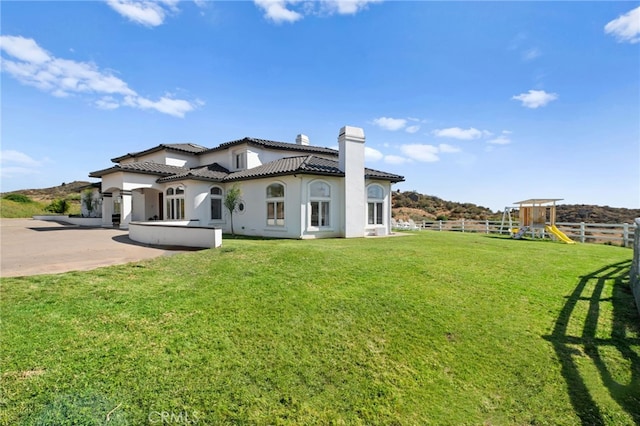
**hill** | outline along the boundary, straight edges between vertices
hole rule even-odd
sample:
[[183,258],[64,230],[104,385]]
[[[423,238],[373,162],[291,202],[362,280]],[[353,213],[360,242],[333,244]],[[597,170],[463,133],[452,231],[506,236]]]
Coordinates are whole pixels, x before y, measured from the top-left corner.
[[[392,203],[393,218],[405,220],[412,219],[416,221],[472,219],[477,220],[500,220],[502,216],[502,211],[495,212],[488,208],[470,203],[462,203],[444,200],[434,196],[424,195],[415,191],[393,192]],[[572,205],[566,204],[557,205],[556,222],[615,223],[633,223],[634,219],[640,217],[640,209],[617,208],[606,206],[579,204]]]
[[421,194],[415,191],[408,191],[402,192],[398,191],[393,193],[392,198],[392,206],[393,216],[397,219],[407,220],[412,219],[416,221],[431,220],[452,220],[464,218],[467,219],[486,220],[484,219],[495,220],[500,219],[502,213],[498,212],[494,212],[489,208],[470,203],[462,203],[449,201],[433,196]]
[[55,199],[79,198],[78,196],[87,186],[91,185],[91,182],[85,181],[74,181],[70,183],[62,183],[61,185],[47,188],[37,189],[29,189],[19,190],[3,193],[2,196],[12,193],[25,195],[35,201],[49,202]]

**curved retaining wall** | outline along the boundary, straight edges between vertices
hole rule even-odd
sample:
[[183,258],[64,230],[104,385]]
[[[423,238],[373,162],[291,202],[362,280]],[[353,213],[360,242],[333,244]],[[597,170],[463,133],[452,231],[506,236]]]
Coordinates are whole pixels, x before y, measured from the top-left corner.
[[170,223],[157,221],[159,222],[131,222],[129,225],[129,238],[134,241],[146,244],[166,246],[176,246],[206,248],[220,247],[222,243],[222,230],[218,228],[204,227],[191,225],[187,222],[175,222]]
[[102,218],[69,217],[68,215],[37,215],[32,217],[34,220],[38,220],[60,222],[66,223],[79,226],[94,227],[101,227],[103,223],[102,222]]

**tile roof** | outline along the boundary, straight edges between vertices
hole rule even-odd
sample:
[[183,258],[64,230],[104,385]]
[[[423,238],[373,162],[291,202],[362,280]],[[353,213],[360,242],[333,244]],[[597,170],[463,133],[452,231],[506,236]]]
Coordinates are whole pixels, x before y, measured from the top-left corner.
[[245,137],[245,138],[223,143],[216,147],[209,149],[203,152],[212,152],[226,149],[232,146],[245,144],[267,148],[277,149],[302,152],[311,154],[313,153],[334,156],[338,156],[338,151],[330,148],[308,145],[301,145],[294,143],[281,142],[249,137]]
[[[90,173],[89,177],[101,177],[107,174],[117,172],[127,172],[148,174],[160,176],[157,182],[162,183],[188,179],[221,182],[246,180],[271,176],[279,176],[297,174],[327,175],[340,177],[344,176],[344,172],[340,170],[338,161],[312,155],[287,157],[264,164],[260,166],[236,172],[232,172],[217,163],[191,169],[184,167],[180,167],[148,162],[139,162],[119,164],[109,168]],[[365,178],[387,180],[393,182],[403,182],[405,177],[372,169],[365,168]]]
[[168,176],[188,171],[187,168],[162,164],[147,162],[135,162],[131,163],[118,164],[109,168],[89,173],[89,177],[100,177],[104,175],[116,172],[127,172],[149,174],[163,176]]
[[394,183],[402,182],[405,180],[403,176],[385,172],[376,170],[375,169],[365,168],[365,178],[372,179],[388,180]]
[[208,148],[195,144],[191,143],[177,143],[175,144],[161,144],[155,147],[145,150],[137,152],[131,153],[126,154],[122,156],[114,158],[110,161],[117,163],[125,159],[129,158],[133,158],[148,154],[159,151],[164,149],[191,154],[198,154],[208,150]]
[[158,179],[157,183],[162,183],[186,179],[201,180],[207,181],[222,182],[229,174],[229,170],[225,168],[217,163],[214,163],[209,165],[186,170],[181,173],[178,173],[174,175],[165,177]]
[[[307,156],[291,157],[273,161],[264,165],[230,174],[224,181],[244,180],[271,176],[278,176],[296,174],[304,174],[327,175],[342,177],[344,176],[344,172],[340,170],[338,161],[328,159],[312,155]],[[372,179],[377,179],[388,180],[392,182],[399,182],[404,181],[404,177],[389,173],[378,171],[373,169],[365,168],[365,177]]]

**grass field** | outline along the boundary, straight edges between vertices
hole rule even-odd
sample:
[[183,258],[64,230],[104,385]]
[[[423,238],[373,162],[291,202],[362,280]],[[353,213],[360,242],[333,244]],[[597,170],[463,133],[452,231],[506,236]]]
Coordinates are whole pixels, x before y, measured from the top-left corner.
[[[45,208],[51,203],[40,201],[32,201],[27,203],[17,202],[0,198],[0,218],[29,218],[35,215],[42,215],[53,214],[46,211]],[[70,202],[71,208],[67,214],[79,214],[81,209],[80,208],[79,202]]]
[[592,424],[631,425],[640,423],[640,320],[627,284],[632,250],[600,245],[567,245],[545,241],[520,241],[475,234],[422,232],[397,238],[308,241],[225,239],[224,247],[81,273],[2,279],[0,288],[2,393],[0,400],[0,424],[302,424],[459,425]]

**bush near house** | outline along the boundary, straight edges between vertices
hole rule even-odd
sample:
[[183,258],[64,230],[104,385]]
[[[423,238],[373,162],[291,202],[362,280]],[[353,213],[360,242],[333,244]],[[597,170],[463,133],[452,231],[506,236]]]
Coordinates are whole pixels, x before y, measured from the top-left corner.
[[70,207],[69,202],[65,199],[57,199],[53,201],[44,209],[48,212],[59,214],[64,214],[68,211]]
[[161,413],[198,424],[474,424],[638,424],[640,420],[640,320],[627,282],[632,250],[588,244],[570,246],[551,242],[511,240],[489,235],[424,232],[393,238],[304,240],[227,239],[221,249],[207,250],[84,272],[0,280],[2,394],[0,424],[45,424],[63,412],[79,424],[145,424],[158,421]]

